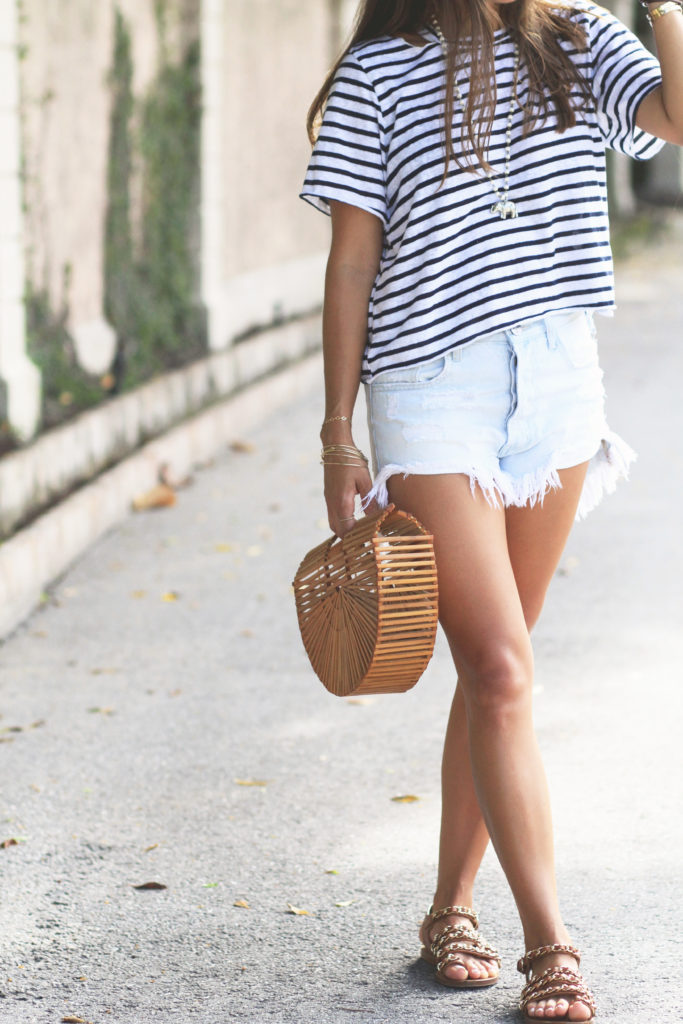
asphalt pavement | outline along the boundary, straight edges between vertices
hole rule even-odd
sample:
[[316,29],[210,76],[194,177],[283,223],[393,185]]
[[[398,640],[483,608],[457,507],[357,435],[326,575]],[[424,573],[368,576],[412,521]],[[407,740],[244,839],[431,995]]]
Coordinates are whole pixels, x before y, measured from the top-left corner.
[[[434,984],[429,966],[418,960],[417,928],[433,893],[439,813],[439,760],[454,675],[443,640],[419,685],[408,694],[352,701],[329,696],[310,670],[298,634],[290,581],[304,552],[326,536],[317,440],[322,392],[266,423],[195,474],[172,507],[136,514],[91,549],[45,597],[43,605],[0,649],[0,1023],[51,1024],[72,1016],[97,1024],[196,1021],[205,1024],[416,1024],[512,1022],[521,981],[514,968],[523,943],[515,908],[494,855],[487,855],[476,894],[484,934],[498,946],[504,959],[500,985],[484,991],[458,992]],[[598,321],[612,425],[640,454],[631,476],[571,536],[536,635],[536,718],[553,797],[559,886],[566,919],[598,1001],[600,1024],[672,1024],[683,1016],[681,753],[683,562],[681,499],[683,488],[683,298],[680,239],[649,249],[620,270],[618,317]]]

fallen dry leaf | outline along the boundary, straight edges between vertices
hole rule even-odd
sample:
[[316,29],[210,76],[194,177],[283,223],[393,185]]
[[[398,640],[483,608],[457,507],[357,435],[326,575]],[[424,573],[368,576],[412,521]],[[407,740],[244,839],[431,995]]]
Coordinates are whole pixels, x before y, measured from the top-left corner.
[[327,869],[324,874],[333,875],[337,875],[340,873],[335,869]]
[[30,729],[34,729],[39,728],[45,725],[46,723],[44,719],[40,719],[31,723],[28,727]]
[[264,787],[268,785],[268,780],[246,779],[234,779],[235,784],[242,786],[251,787]]
[[67,1015],[61,1018],[62,1024],[91,1024],[83,1018],[73,1015]]
[[242,899],[234,901],[233,906],[238,908],[247,909],[251,909],[251,908],[247,901]]
[[417,796],[412,794],[408,794],[406,795],[401,795],[392,797],[391,799],[393,802],[404,803],[410,803],[418,801],[421,799]]
[[159,847],[159,843],[155,843],[145,848],[143,852],[147,853],[150,852]]
[[176,495],[174,490],[166,484],[162,483],[157,485],[146,492],[138,496],[133,500],[132,505],[134,511],[141,511],[158,508],[173,506],[176,502]]
[[95,706],[87,709],[89,713],[96,714],[101,714],[110,716],[116,713],[113,707],[103,707]]
[[346,901],[341,901],[335,902],[335,906],[338,907],[342,908],[347,907],[351,905],[356,901],[354,900],[350,900]]
[[234,545],[230,543],[219,543],[214,546],[214,550],[219,553],[228,553],[234,551]]
[[173,591],[169,591],[162,594],[161,600],[166,603],[170,603],[178,601],[180,598],[180,593]]
[[236,440],[229,444],[229,447],[233,452],[244,454],[250,454],[255,452],[256,448],[254,444],[241,440]]
[[179,478],[174,475],[169,465],[165,463],[160,466],[158,477],[161,484],[175,490],[185,488],[193,483],[193,477],[189,474],[183,477]]
[[143,890],[163,890],[167,889],[167,885],[157,882],[153,881],[137,885],[132,886],[134,889],[142,891]]
[[20,839],[13,837],[0,841],[0,849],[6,849],[10,847],[19,845]]
[[295,906],[290,903],[287,903],[287,909],[286,913],[291,914],[297,916],[311,916],[309,911]]

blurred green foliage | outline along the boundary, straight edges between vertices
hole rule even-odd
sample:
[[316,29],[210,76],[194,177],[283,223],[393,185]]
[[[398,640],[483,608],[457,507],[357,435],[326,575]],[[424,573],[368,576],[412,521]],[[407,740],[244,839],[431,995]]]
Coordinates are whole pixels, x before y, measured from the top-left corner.
[[[115,18],[113,59],[109,80],[112,97],[107,174],[108,196],[105,227],[104,276],[104,314],[117,332],[117,350],[112,371],[100,379],[88,375],[78,364],[74,343],[68,329],[69,268],[65,268],[63,293],[57,310],[51,304],[47,288],[28,285],[25,297],[29,354],[43,374],[43,427],[50,427],[101,401],[106,395],[134,388],[153,376],[185,364],[207,353],[205,312],[198,301],[198,267],[201,100],[199,41],[191,41],[174,62],[165,41],[166,29],[163,4],[156,7],[161,59],[159,70],[147,94],[138,102],[134,96],[132,43],[129,27],[118,7]],[[141,200],[133,213],[132,195],[134,175],[140,175]]]
[[[201,110],[200,53],[198,40],[188,45],[178,64],[171,61],[164,41],[165,25],[160,9],[156,18],[161,39],[162,66],[151,89],[141,105],[137,132],[133,127],[135,103],[132,91],[133,71],[130,32],[121,13],[117,10],[113,66],[110,80],[113,92],[108,177],[109,189],[105,249],[105,313],[120,338],[114,372],[117,390],[126,390],[159,373],[182,365],[206,353],[206,316],[197,301],[197,257]],[[131,181],[135,159],[141,162],[142,202],[139,244],[134,243],[131,219]]]

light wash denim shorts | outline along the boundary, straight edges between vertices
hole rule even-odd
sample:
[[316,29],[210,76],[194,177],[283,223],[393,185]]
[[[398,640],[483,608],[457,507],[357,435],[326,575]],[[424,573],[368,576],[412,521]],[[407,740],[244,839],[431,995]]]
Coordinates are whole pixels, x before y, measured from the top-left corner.
[[469,476],[472,492],[477,484],[493,506],[530,506],[541,502],[549,490],[562,486],[557,471],[589,461],[588,470],[577,513],[578,520],[598,504],[604,494],[612,491],[620,477],[626,477],[635,453],[607,427],[604,409],[604,391],[592,312],[583,309],[547,315],[476,339],[428,362],[383,373],[365,386],[375,480],[364,504],[375,498],[382,507],[388,503],[387,480],[394,475],[461,473]]

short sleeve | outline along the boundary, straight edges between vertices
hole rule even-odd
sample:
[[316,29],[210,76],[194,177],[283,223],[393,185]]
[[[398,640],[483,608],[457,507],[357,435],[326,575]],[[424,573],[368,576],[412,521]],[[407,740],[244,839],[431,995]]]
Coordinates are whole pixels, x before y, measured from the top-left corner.
[[365,210],[379,217],[386,227],[387,223],[386,180],[381,113],[376,94],[370,79],[355,55],[351,52],[346,55],[335,76],[325,109],[322,123],[307,171],[301,197],[326,214],[330,213],[329,200],[338,200]]
[[590,5],[589,32],[592,68],[592,85],[597,109],[598,125],[607,147],[621,153],[641,160],[650,158],[663,147],[664,142],[638,129],[635,122],[638,108],[642,100],[661,84],[661,69],[657,59],[624,24],[604,9]]

